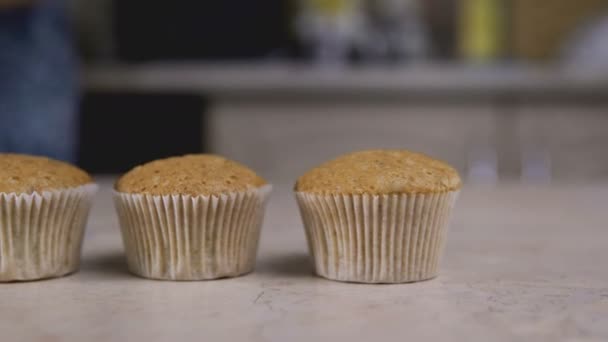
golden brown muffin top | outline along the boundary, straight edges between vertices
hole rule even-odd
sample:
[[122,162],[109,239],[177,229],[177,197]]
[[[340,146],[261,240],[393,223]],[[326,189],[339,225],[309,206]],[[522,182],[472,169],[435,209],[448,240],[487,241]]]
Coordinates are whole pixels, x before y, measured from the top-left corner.
[[253,171],[243,165],[220,156],[208,154],[199,154],[174,157],[153,161],[136,167],[121,177],[115,185],[117,191],[125,193],[138,193],[154,195],[186,194],[195,196],[202,195],[210,195],[238,191],[242,191],[261,187],[267,183]]
[[299,178],[295,187],[295,191],[328,194],[383,194],[406,193],[435,193],[455,190],[461,188],[461,181],[457,171],[446,163],[421,154],[403,150],[368,150],[347,154],[327,162],[311,170]]
[[77,187],[92,182],[92,178],[84,171],[67,163],[43,157],[17,154],[0,153],[0,192],[9,193],[29,193]]

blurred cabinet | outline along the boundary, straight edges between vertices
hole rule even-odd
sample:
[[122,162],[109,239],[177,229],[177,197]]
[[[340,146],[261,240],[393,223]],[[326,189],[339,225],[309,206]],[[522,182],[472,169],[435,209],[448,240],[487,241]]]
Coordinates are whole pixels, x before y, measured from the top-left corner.
[[489,104],[468,105],[432,104],[413,104],[392,102],[302,101],[259,102],[217,102],[211,108],[209,116],[211,151],[226,155],[249,165],[274,182],[292,182],[296,177],[315,165],[344,153],[356,150],[375,148],[405,148],[423,152],[447,160],[464,173],[472,159],[486,157],[483,152],[487,146],[494,146],[495,126],[494,108]]
[[573,181],[588,179],[608,178],[608,159],[605,151],[608,146],[608,103],[591,105],[563,104],[480,102],[463,103],[334,101],[299,101],[220,101],[212,104],[208,115],[210,151],[226,155],[249,165],[274,182],[293,182],[296,177],[317,164],[349,151],[374,148],[405,148],[423,152],[447,161],[454,165],[469,182],[492,182],[498,180],[520,180],[528,182]]
[[[608,144],[608,79],[600,72],[571,72],[567,70],[527,68],[465,69],[460,66],[362,69],[342,70],[290,65],[166,65],[90,69],[85,78],[89,87],[105,91],[189,94],[206,99],[209,105],[203,121],[206,151],[223,154],[252,166],[273,181],[293,181],[295,177],[318,163],[349,151],[373,148],[406,148],[423,152],[446,160],[455,165],[469,181],[493,182],[497,180],[516,179],[537,182],[572,180],[584,178],[608,178],[608,161],[603,152]],[[170,108],[165,112],[176,118],[181,110]]]
[[[199,153],[206,149],[202,134],[206,129],[202,114],[206,103],[198,96],[184,94],[140,93],[116,92],[107,93],[101,92],[85,92],[80,104],[79,137],[79,146],[78,165],[91,173],[100,173],[115,174],[125,172],[135,166],[151,160],[189,153]],[[166,117],[168,113],[179,113],[179,119]]]
[[535,178],[535,168],[548,167],[550,178],[578,181],[608,177],[608,103],[583,105],[571,104],[552,105],[532,104],[523,104],[517,111],[517,134],[516,139],[521,150],[523,177],[528,171],[530,177]]

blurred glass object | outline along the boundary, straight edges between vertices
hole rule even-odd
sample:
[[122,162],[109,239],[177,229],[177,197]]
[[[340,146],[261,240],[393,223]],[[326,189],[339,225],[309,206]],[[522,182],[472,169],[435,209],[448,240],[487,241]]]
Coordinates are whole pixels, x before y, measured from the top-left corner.
[[[550,136],[546,136],[546,131],[540,127],[528,126],[527,132],[521,135],[519,144],[521,172],[520,173],[521,181],[525,183],[549,183],[552,178],[552,161],[548,140]],[[566,149],[560,149],[560,153],[564,154]]]
[[325,64],[344,63],[353,59],[367,61],[399,61],[408,59],[425,57],[428,53],[428,37],[419,2],[414,0],[300,0],[299,13],[296,19],[296,31],[300,42],[309,50],[314,61]]
[[599,17],[575,31],[562,47],[561,58],[562,62],[568,65],[579,67],[608,67],[608,14]]
[[522,151],[522,159],[521,163],[522,167],[521,174],[522,182],[529,183],[550,183],[552,176],[550,152],[541,144],[535,143],[529,143],[524,145]]
[[492,145],[480,144],[478,145],[474,145],[469,149],[467,159],[467,180],[472,183],[493,184],[498,183],[498,159],[496,150]]
[[460,51],[463,58],[470,61],[481,62],[491,61],[502,56],[505,49],[504,44],[506,8],[503,0],[460,0]]
[[76,154],[76,116],[77,94],[75,69],[76,63],[72,50],[68,21],[66,17],[65,9],[60,1],[35,1],[29,6],[12,9],[0,9],[0,151],[44,155],[73,162]]
[[361,51],[363,59],[374,60],[394,60],[399,61],[409,59],[419,59],[427,56],[429,47],[428,32],[423,19],[419,2],[415,0],[366,0],[367,26]]
[[361,9],[361,2],[357,0],[299,0],[299,11],[295,25],[296,32],[301,43],[310,49],[313,60],[322,64],[333,64],[342,63],[346,61],[351,50],[359,39],[363,26],[363,19]]

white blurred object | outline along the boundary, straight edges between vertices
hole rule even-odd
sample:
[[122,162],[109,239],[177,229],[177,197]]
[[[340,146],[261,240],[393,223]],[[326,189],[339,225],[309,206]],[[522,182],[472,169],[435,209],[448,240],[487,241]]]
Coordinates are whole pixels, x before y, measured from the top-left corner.
[[587,25],[583,25],[581,29],[575,31],[562,47],[561,56],[561,60],[566,66],[579,67],[608,67],[608,14],[604,14]]
[[467,167],[467,181],[472,183],[495,184],[498,180],[498,161],[496,149],[490,146],[480,145],[471,148],[468,154]]
[[333,64],[346,62],[351,52],[356,52],[365,60],[400,60],[423,57],[428,53],[428,43],[427,32],[422,16],[421,5],[418,0],[299,0],[299,10],[295,25],[295,29],[301,42],[310,47],[315,61],[324,64]]
[[363,22],[360,1],[356,0],[299,0],[299,12],[295,22],[295,29],[298,36],[301,41],[312,48],[315,61],[322,64],[336,64],[343,63],[346,59],[350,50],[358,39],[363,28]]
[[400,60],[410,58],[418,58],[426,56],[428,51],[428,43],[427,30],[422,17],[421,4],[416,0],[366,0],[366,26],[365,35],[360,42],[359,49],[365,59],[387,59]]
[[550,154],[547,149],[538,144],[524,146],[522,150],[522,167],[521,174],[522,182],[529,183],[550,183],[552,176],[552,171]]

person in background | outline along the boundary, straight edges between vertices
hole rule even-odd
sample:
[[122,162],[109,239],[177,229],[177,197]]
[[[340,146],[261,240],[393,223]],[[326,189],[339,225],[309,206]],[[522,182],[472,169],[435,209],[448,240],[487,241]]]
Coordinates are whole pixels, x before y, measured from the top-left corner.
[[46,156],[72,162],[76,160],[77,119],[76,115],[78,98],[77,93],[76,58],[74,53],[65,3],[58,0],[0,0],[0,152],[26,153]]

